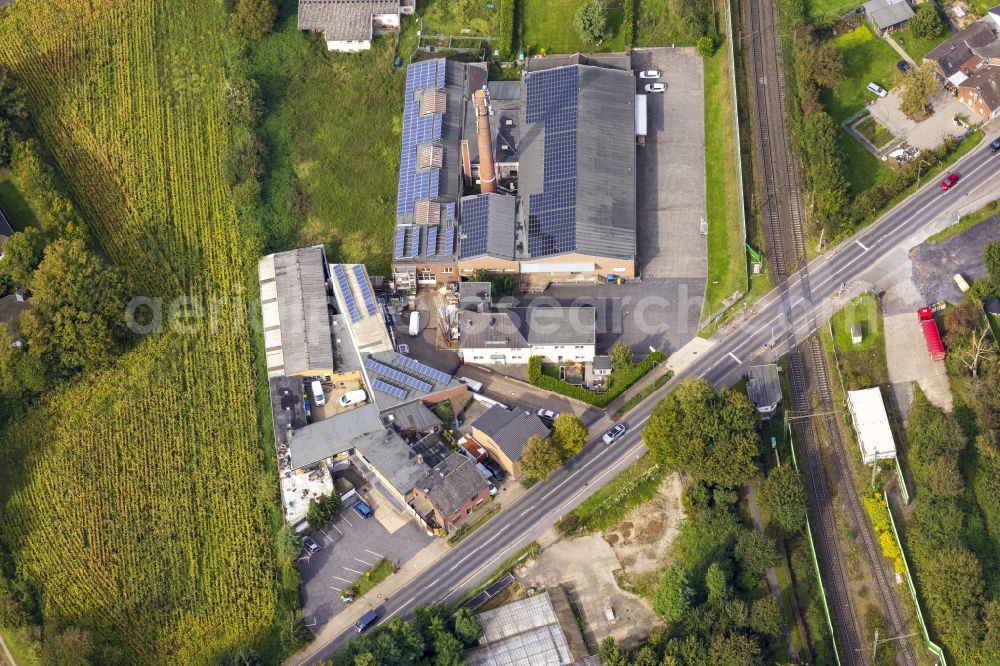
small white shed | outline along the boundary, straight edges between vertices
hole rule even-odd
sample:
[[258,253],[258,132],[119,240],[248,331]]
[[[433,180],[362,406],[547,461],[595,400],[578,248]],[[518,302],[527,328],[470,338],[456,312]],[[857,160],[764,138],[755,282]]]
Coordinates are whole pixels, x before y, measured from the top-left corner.
[[896,454],[895,444],[881,392],[878,387],[868,389],[847,392],[847,401],[853,426],[857,434],[863,462],[868,465],[878,460],[895,458]]

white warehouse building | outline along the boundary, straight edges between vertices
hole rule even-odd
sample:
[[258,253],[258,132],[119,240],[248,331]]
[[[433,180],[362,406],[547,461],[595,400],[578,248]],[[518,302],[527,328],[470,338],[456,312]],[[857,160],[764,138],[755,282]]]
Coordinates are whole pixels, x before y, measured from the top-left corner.
[[460,315],[459,330],[459,354],[463,362],[482,365],[526,365],[532,356],[541,356],[544,363],[559,364],[575,363],[592,364],[596,354],[596,315],[593,307],[535,307],[531,308],[503,308],[490,312],[463,311]]
[[847,391],[847,402],[853,425],[857,436],[864,464],[871,464],[879,460],[895,458],[896,454],[895,444],[881,392],[878,387],[855,391]]

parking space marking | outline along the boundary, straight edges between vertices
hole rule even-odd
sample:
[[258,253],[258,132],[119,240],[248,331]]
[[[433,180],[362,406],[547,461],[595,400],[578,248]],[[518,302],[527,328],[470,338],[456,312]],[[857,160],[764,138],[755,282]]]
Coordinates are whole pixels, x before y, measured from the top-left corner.
[[345,566],[342,568],[348,571],[359,574],[359,575],[363,575],[365,572],[355,570]]
[[376,556],[376,557],[384,559],[384,555],[378,553],[374,551],[368,550],[370,549],[365,549],[365,551],[371,554]]
[[343,590],[341,588],[333,587],[335,586],[330,586],[330,589],[337,591],[338,593],[342,593]]
[[345,579],[338,576],[334,575],[331,574],[331,578],[332,577],[345,582],[352,583],[353,581],[349,579]]
[[351,523],[349,519],[343,514],[341,514],[341,518],[351,526],[353,527],[353,523]]
[[337,524],[331,524],[332,527],[337,530],[340,535],[343,536],[343,532],[335,525]]
[[374,564],[355,557],[353,559],[366,565],[370,567],[374,566]]
[[333,543],[334,541],[324,530],[320,529],[319,531],[325,536],[330,543]]

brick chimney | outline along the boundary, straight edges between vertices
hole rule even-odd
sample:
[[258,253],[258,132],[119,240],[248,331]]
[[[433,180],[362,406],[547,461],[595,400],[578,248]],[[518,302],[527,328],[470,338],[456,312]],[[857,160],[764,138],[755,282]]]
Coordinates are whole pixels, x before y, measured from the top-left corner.
[[479,157],[479,170],[480,188],[483,193],[496,192],[496,180],[491,138],[489,124],[489,118],[484,91],[480,89],[475,91],[474,97],[477,119],[477,141]]

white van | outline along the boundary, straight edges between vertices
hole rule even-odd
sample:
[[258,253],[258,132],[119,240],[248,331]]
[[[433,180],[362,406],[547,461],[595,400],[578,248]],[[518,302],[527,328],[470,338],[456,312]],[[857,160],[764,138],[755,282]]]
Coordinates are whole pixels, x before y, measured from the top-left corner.
[[871,93],[881,98],[887,97],[887,92],[885,89],[873,82],[870,82],[867,86],[867,90]]
[[956,273],[953,278],[956,284],[963,293],[969,292],[970,286],[962,274]]
[[353,390],[355,391],[350,391],[345,394],[338,400],[341,407],[345,407],[364,402],[367,398],[367,393],[363,390]]
[[326,401],[321,382],[318,380],[311,381],[311,390],[314,403],[318,406],[324,405]]
[[420,318],[419,311],[415,311],[410,314],[408,332],[411,337],[418,337],[420,330]]
[[483,390],[483,385],[481,382],[465,377],[458,377],[457,380],[469,387],[470,390],[475,393],[479,393]]

